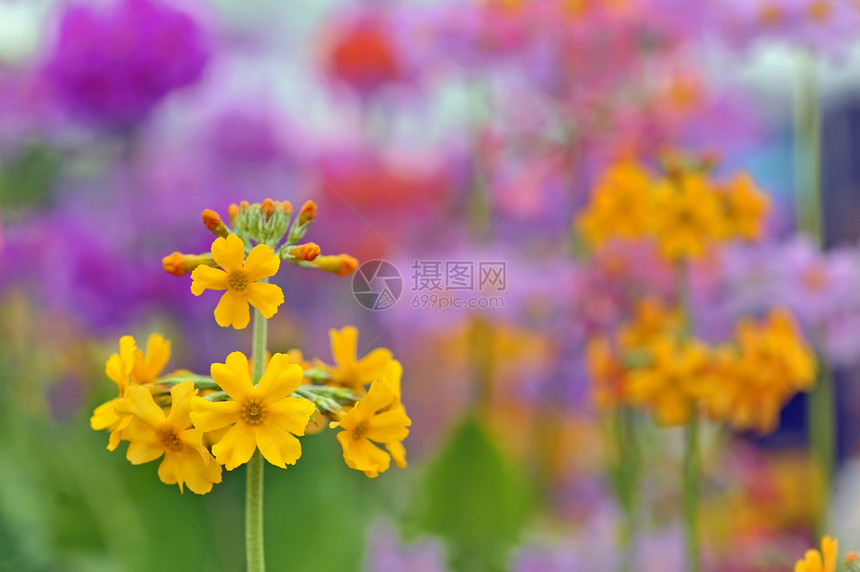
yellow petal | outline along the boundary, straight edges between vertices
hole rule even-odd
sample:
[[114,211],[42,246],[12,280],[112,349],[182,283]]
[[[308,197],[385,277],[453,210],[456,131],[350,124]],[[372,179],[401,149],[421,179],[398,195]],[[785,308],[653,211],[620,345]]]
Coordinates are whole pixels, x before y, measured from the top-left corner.
[[170,411],[166,419],[168,423],[178,431],[185,429],[191,424],[190,416],[192,399],[197,393],[193,382],[189,380],[179,383],[171,389],[171,406]]
[[165,368],[171,356],[171,343],[162,334],[154,333],[149,336],[147,343],[145,361],[147,371],[151,377],[157,377]]
[[191,278],[192,278],[191,291],[196,296],[201,295],[206,289],[215,290],[226,290],[229,286],[228,274],[223,270],[204,265],[200,265],[192,271]]
[[258,282],[254,282],[247,285],[247,299],[249,303],[259,310],[266,319],[273,317],[277,312],[278,308],[284,301],[284,295],[282,289],[278,286],[274,284]]
[[90,419],[91,428],[97,431],[107,429],[119,421],[119,417],[115,410],[116,403],[120,400],[118,397],[98,406],[94,411],[92,416]]
[[155,432],[148,426],[138,421],[131,424],[125,431],[123,437],[129,441],[126,457],[133,464],[142,464],[156,459],[164,453],[164,447],[160,442]]
[[369,420],[366,435],[367,438],[380,443],[387,443],[397,441],[401,441],[407,437],[409,433],[407,427],[411,425],[411,421],[402,408],[391,410],[374,416]]
[[266,245],[259,244],[252,249],[247,258],[244,264],[244,270],[249,281],[256,281],[273,276],[277,273],[280,263],[280,259],[274,255],[274,250]]
[[236,424],[225,434],[219,442],[211,448],[218,462],[224,465],[227,470],[231,470],[249,461],[256,449],[255,431],[250,429],[244,424]]
[[158,471],[159,479],[165,484],[171,485],[178,484],[180,485],[180,489],[182,489],[182,479],[180,463],[178,457],[174,455],[165,455],[165,457],[159,466]]
[[131,386],[128,391],[125,398],[119,400],[115,407],[115,411],[120,415],[131,415],[152,426],[156,426],[162,423],[165,419],[164,414],[159,406],[155,403],[151,394],[147,388],[140,386]]
[[[206,450],[201,448],[202,456],[191,451],[181,457],[180,465],[180,469],[183,480],[191,491],[197,494],[205,494],[211,491],[213,484],[222,482],[222,471],[221,467],[209,454]],[[211,458],[211,462],[207,461]]]
[[250,315],[247,297],[240,294],[232,290],[228,290],[222,296],[214,311],[214,315],[219,326],[226,327],[231,325],[236,329],[244,329],[250,323]]
[[406,450],[402,443],[398,441],[386,443],[385,447],[394,461],[396,466],[402,469],[407,467],[406,454]]
[[275,403],[266,406],[267,416],[268,421],[276,425],[281,430],[285,430],[297,435],[303,435],[311,418],[315,411],[315,407],[313,403],[306,399],[290,397],[286,397]]
[[391,351],[385,348],[377,348],[370,352],[365,356],[347,368],[347,372],[351,372],[359,378],[361,384],[365,384],[375,380],[381,379],[385,374],[386,368],[388,364],[393,358]]
[[272,464],[285,469],[287,464],[292,465],[301,457],[301,445],[299,440],[293,434],[286,430],[279,429],[277,425],[267,423],[257,431],[256,438],[257,445],[265,459]]
[[299,365],[291,364],[289,357],[278,352],[272,356],[261,379],[257,386],[257,394],[260,399],[268,403],[279,401],[292,393],[301,385],[303,378],[303,370]]
[[336,435],[343,448],[344,458],[347,465],[351,468],[365,472],[370,478],[375,477],[381,472],[387,470],[390,464],[390,456],[366,439],[362,439],[356,440],[352,439],[349,431],[343,431]]
[[396,397],[401,398],[401,381],[403,370],[401,363],[395,359],[391,359],[386,365],[383,372],[382,381],[390,387],[394,393]]
[[238,422],[241,418],[242,406],[235,401],[230,401],[212,402],[200,397],[196,397],[191,401],[192,409],[190,416],[195,427],[204,432],[216,431],[229,425]]
[[344,369],[357,360],[357,344],[358,330],[352,326],[346,326],[339,331],[334,329],[329,330],[333,357],[336,364],[340,369]]
[[218,265],[226,271],[238,270],[242,268],[245,255],[244,244],[238,236],[231,234],[225,238],[221,237],[217,238],[213,243],[211,249],[213,258]]

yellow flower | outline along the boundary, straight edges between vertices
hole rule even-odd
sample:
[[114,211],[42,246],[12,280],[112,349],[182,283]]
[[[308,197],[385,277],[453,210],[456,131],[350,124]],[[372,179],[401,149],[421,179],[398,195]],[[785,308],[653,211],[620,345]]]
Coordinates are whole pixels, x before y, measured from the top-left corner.
[[106,362],[105,373],[110,380],[117,384],[119,397],[102,404],[95,409],[90,420],[91,428],[97,431],[107,429],[111,432],[107,448],[112,451],[117,447],[120,441],[120,432],[131,420],[125,419],[116,413],[115,407],[119,399],[124,396],[131,383],[130,376],[134,366],[137,348],[133,336],[122,336],[119,343],[120,351],[111,355]]
[[170,343],[162,334],[154,333],[149,336],[145,354],[139,350],[133,337],[124,335],[120,341],[120,353],[111,355],[106,364],[106,375],[118,385],[118,397],[103,404],[96,408],[90,420],[91,426],[94,430],[110,429],[111,433],[108,446],[108,450],[114,450],[120,441],[120,431],[131,420],[115,412],[115,406],[119,399],[123,397],[131,385],[148,385],[151,392],[157,393],[163,390],[159,387],[151,385],[157,382],[170,357]]
[[821,551],[813,549],[807,551],[803,560],[797,561],[794,568],[794,572],[835,572],[837,564],[838,544],[837,540],[825,535],[821,540]]
[[254,247],[245,260],[244,253],[244,245],[241,239],[231,234],[225,238],[219,237],[213,243],[211,248],[213,259],[222,269],[202,265],[195,268],[191,275],[192,279],[191,291],[197,297],[207,289],[218,290],[226,290],[215,309],[214,313],[217,323],[223,327],[232,326],[236,329],[244,329],[250,321],[249,304],[260,310],[264,318],[271,318],[277,311],[278,307],[284,300],[283,292],[278,286],[260,281],[275,275],[279,268],[280,260],[269,246],[261,244]]
[[644,236],[648,230],[653,206],[650,190],[651,184],[649,173],[639,165],[631,162],[623,162],[613,166],[607,171],[594,191],[590,204],[577,220],[577,228],[590,246],[599,247],[614,238],[638,238]]
[[770,208],[770,199],[756,185],[752,177],[745,173],[741,173],[732,178],[721,190],[720,194],[724,205],[726,223],[724,231],[727,238],[739,238],[751,241],[756,241],[760,239],[764,229],[764,220]]
[[663,179],[654,190],[655,207],[653,221],[653,229],[661,255],[666,259],[672,262],[680,260],[701,258],[706,252],[708,247],[719,237],[723,235],[724,215],[717,195],[703,173],[687,172],[680,175],[678,179]]
[[233,352],[227,358],[225,364],[218,363],[211,365],[211,376],[231,400],[214,402],[198,397],[193,400],[191,417],[195,426],[204,432],[216,431],[228,426],[232,426],[211,449],[217,460],[231,470],[249,461],[257,448],[269,463],[282,468],[295,463],[301,455],[301,445],[296,436],[302,436],[316,407],[308,400],[289,396],[302,384],[303,375],[301,367],[291,363],[287,355],[273,354],[257,387],[252,384],[247,357],[239,352]]
[[632,404],[650,408],[657,424],[662,426],[686,424],[696,410],[696,402],[702,391],[701,383],[709,365],[708,347],[698,340],[681,342],[669,337],[658,339],[651,347],[651,362],[649,366],[629,372],[626,378],[625,388],[627,397]]
[[365,396],[338,422],[329,423],[331,428],[340,427],[345,430],[336,435],[342,446],[345,462],[351,468],[363,471],[367,476],[372,478],[388,469],[391,459],[389,455],[376,446],[373,442],[384,444],[399,443],[408,436],[411,422],[402,407],[397,407],[398,400],[390,384],[385,382],[374,382]]
[[126,397],[119,400],[116,406],[118,412],[129,417],[131,421],[122,433],[122,439],[129,441],[127,459],[134,464],[146,463],[165,456],[158,469],[159,479],[166,484],[178,484],[182,492],[184,485],[197,494],[204,494],[210,491],[214,483],[221,483],[221,468],[203,445],[201,430],[191,427],[190,411],[192,398],[197,394],[192,381],[185,381],[171,388],[172,404],[168,415],[156,404],[151,394],[145,387],[137,386],[129,388]]
[[336,365],[331,367],[318,361],[318,366],[329,371],[335,384],[357,391],[362,392],[365,385],[382,378],[388,363],[392,360],[392,352],[385,348],[376,348],[360,359],[357,358],[357,346],[358,330],[352,326],[346,326],[339,331],[334,329],[329,331],[333,357]]
[[814,383],[816,368],[814,353],[801,336],[789,313],[783,310],[775,310],[762,325],[746,319],[738,324],[736,344],[724,346],[717,351],[714,363],[714,374],[711,378],[705,399],[706,408],[712,418],[729,422],[737,430],[755,430],[762,434],[770,433],[777,428],[780,410],[797,392],[809,390]]

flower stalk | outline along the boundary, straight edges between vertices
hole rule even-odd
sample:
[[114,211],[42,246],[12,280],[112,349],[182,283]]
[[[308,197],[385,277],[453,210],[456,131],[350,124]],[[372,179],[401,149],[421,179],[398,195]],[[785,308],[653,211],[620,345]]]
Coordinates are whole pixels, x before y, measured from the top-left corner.
[[[245,526],[246,548],[246,563],[248,572],[265,572],[263,514],[263,489],[264,461],[262,456],[258,450],[247,464],[246,483],[246,519]],[[260,380],[265,369],[265,356],[267,344],[267,321],[259,309],[255,309],[252,344],[252,379],[255,384]]]
[[[687,572],[699,572],[701,568],[700,545],[698,526],[698,505],[700,484],[699,435],[699,416],[695,404],[690,404],[693,409],[688,423],[685,428],[685,440],[683,470],[683,515],[685,535],[685,559]],[[676,265],[676,274],[679,310],[681,317],[681,334],[684,339],[689,339],[692,334],[692,316],[690,295],[689,266],[684,260]]]
[[[801,54],[800,69],[798,74],[795,131],[796,199],[797,227],[809,236],[820,248],[824,248],[825,234],[821,180],[821,106],[815,58],[813,53],[805,52]],[[836,422],[834,407],[835,397],[832,376],[819,350],[819,372],[815,386],[810,394],[807,404],[809,446],[821,476],[819,480],[821,490],[817,496],[822,502],[815,525],[816,535],[823,534],[829,503],[829,491],[835,465],[836,448],[835,444]]]

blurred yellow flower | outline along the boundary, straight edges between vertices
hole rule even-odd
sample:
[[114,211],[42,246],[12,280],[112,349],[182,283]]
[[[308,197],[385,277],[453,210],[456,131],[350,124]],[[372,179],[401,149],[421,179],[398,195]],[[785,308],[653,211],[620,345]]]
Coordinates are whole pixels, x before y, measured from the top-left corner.
[[220,269],[202,265],[195,268],[192,275],[191,291],[197,297],[207,289],[218,290],[226,290],[215,309],[214,313],[217,323],[223,327],[232,326],[236,329],[244,329],[250,321],[249,304],[260,310],[264,318],[271,318],[277,311],[278,307],[284,300],[283,293],[279,286],[260,281],[275,275],[279,268],[280,260],[269,246],[260,244],[254,247],[245,259],[244,243],[238,236],[231,234],[225,238],[219,237],[213,243],[211,248],[214,261],[221,267]]
[[771,204],[769,197],[758,188],[750,175],[742,173],[735,176],[720,189],[720,196],[722,200],[725,212],[725,225],[724,232],[726,238],[738,238],[750,241],[756,241],[760,239],[764,229],[764,221]]
[[332,351],[335,367],[317,361],[317,366],[330,372],[333,383],[363,393],[364,386],[382,378],[388,363],[392,360],[392,352],[385,348],[376,348],[360,359],[357,356],[357,348],[358,330],[352,326],[347,326],[339,330],[333,329],[329,331]]
[[164,336],[158,333],[152,333],[148,339],[145,354],[137,349],[134,354],[134,364],[131,373],[131,378],[133,383],[142,385],[149,384],[156,382],[169,361],[171,354],[171,343]]
[[657,185],[654,191],[655,206],[653,220],[653,230],[661,255],[670,262],[701,258],[716,239],[724,234],[724,218],[720,202],[705,174],[696,172],[685,172],[672,179],[663,179]]
[[709,350],[706,344],[698,340],[680,341],[670,337],[663,337],[652,344],[650,351],[650,362],[647,366],[630,371],[625,378],[626,398],[634,405],[645,406],[651,410],[657,424],[663,426],[686,424],[696,411],[697,401],[702,391],[702,381],[708,370],[709,362]]
[[311,401],[290,396],[302,384],[303,374],[300,366],[290,363],[289,357],[283,354],[273,354],[257,387],[252,384],[247,357],[240,352],[233,352],[227,358],[225,364],[217,363],[211,366],[211,377],[231,399],[215,402],[199,397],[193,400],[191,418],[197,428],[204,432],[216,431],[228,426],[232,426],[212,448],[217,461],[231,470],[249,461],[258,447],[265,459],[274,465],[283,468],[296,462],[301,455],[301,445],[296,436],[302,436],[315,409]]
[[201,431],[191,426],[190,412],[192,399],[196,394],[193,382],[187,381],[174,386],[171,391],[172,404],[168,415],[156,404],[147,388],[139,386],[129,388],[126,397],[119,400],[116,406],[118,413],[129,416],[131,421],[122,433],[123,440],[129,441],[127,459],[134,464],[146,463],[165,456],[158,469],[159,479],[166,484],[178,484],[182,491],[184,485],[197,494],[209,493],[214,483],[221,482],[221,468],[203,444]]
[[336,435],[342,446],[345,462],[351,468],[363,471],[369,477],[375,477],[389,468],[391,457],[372,442],[388,445],[402,442],[408,435],[411,421],[403,409],[390,384],[385,382],[373,382],[368,392],[340,421],[330,423],[331,428],[339,427],[345,430]]
[[807,551],[803,560],[799,560],[795,565],[794,572],[835,572],[837,564],[838,544],[837,540],[825,535],[821,540],[821,551],[813,549]]
[[738,324],[736,343],[722,346],[715,354],[714,375],[710,377],[705,403],[711,418],[727,421],[738,430],[755,430],[762,434],[769,433],[777,429],[780,410],[797,392],[810,390],[814,383],[817,367],[814,353],[802,337],[790,314],[784,310],[774,310],[763,324],[746,319]]
[[578,218],[576,224],[579,231],[590,246],[599,247],[614,238],[640,238],[647,234],[653,208],[650,177],[648,172],[638,164],[630,162],[622,162],[610,167],[594,191],[589,205]]

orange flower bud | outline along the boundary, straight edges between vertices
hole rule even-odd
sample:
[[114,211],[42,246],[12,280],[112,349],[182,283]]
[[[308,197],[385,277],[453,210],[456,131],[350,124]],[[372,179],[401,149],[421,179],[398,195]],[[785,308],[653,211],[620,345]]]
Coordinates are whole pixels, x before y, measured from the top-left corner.
[[181,276],[192,271],[197,267],[201,265],[216,266],[216,264],[210,255],[193,255],[183,254],[177,251],[163,258],[162,262],[165,272],[172,274],[176,276]]
[[285,213],[290,213],[294,210],[293,209],[292,203],[288,200],[284,200],[283,202],[282,200],[283,208]]
[[311,242],[295,246],[291,250],[290,248],[289,254],[294,257],[307,261],[312,261],[318,257],[320,253],[320,247],[315,243]]
[[250,204],[246,201],[241,201],[239,207],[242,212],[246,211],[248,209],[249,205]]
[[181,276],[185,273],[184,269],[183,258],[183,254],[177,251],[162,259],[164,271],[175,276]]
[[299,214],[298,222],[299,226],[305,225],[307,223],[314,220],[316,216],[317,210],[317,206],[314,201],[308,200],[303,206]]
[[358,260],[354,257],[350,255],[346,254],[340,254],[339,257],[341,261],[341,266],[339,271],[335,273],[339,276],[345,276],[353,273],[357,269],[359,265]]
[[860,563],[860,557],[858,557],[857,553],[853,551],[847,554],[845,560],[845,564],[849,565],[853,564],[857,564]]
[[269,220],[275,212],[275,204],[273,200],[268,198],[262,202],[260,208],[262,214],[263,212],[266,216],[266,220]]
[[231,203],[228,208],[228,215],[231,220],[232,221],[239,213],[239,206],[234,203]]
[[220,237],[225,237],[229,235],[229,231],[221,219],[220,215],[212,210],[207,209],[202,212],[202,219],[204,224],[211,233]]

